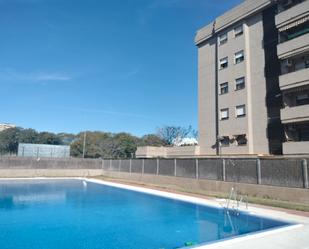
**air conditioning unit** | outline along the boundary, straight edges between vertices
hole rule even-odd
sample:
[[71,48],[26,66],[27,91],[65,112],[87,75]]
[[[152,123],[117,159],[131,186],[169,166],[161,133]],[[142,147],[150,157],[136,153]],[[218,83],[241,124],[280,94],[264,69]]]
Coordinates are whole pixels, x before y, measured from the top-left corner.
[[283,61],[283,65],[286,67],[291,67],[293,65],[293,61],[291,59],[287,59]]

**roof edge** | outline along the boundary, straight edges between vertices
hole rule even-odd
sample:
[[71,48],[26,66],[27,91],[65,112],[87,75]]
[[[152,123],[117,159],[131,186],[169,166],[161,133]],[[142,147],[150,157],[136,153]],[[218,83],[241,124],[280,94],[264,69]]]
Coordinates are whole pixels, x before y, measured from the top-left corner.
[[198,45],[207,40],[215,34],[243,19],[244,19],[256,13],[261,11],[267,7],[272,5],[278,1],[276,0],[247,0],[242,3],[236,6],[222,15],[218,17],[213,21],[207,25],[197,31],[195,38],[195,45],[199,46]]

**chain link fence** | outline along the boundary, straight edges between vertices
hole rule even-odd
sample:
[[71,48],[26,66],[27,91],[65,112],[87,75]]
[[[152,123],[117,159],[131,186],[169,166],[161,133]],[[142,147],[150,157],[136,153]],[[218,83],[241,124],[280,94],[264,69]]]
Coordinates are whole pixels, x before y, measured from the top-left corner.
[[109,171],[117,171],[130,173],[179,177],[200,179],[252,184],[257,184],[288,187],[295,188],[309,188],[308,180],[309,176],[308,159],[271,159],[249,158],[205,158],[203,159],[149,159],[105,160],[103,169]]
[[20,157],[0,157],[0,169],[101,169],[103,175],[105,171],[130,173],[135,174],[155,175],[196,179],[200,179],[252,184],[257,184],[296,188],[304,188],[309,189],[308,173],[309,171],[308,164],[309,158],[279,158],[274,159],[256,158],[205,158],[197,159],[193,158],[189,159],[105,159],[49,158]]

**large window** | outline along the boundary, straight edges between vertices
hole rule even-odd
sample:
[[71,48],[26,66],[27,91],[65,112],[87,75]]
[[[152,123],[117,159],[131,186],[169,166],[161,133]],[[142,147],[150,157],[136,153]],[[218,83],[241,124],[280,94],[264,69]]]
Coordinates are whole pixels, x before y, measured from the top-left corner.
[[234,56],[235,64],[237,64],[243,61],[244,61],[244,51],[243,50],[236,53],[235,54]]
[[297,95],[296,98],[296,105],[304,105],[309,104],[309,95],[308,93],[304,93],[304,94]]
[[243,25],[242,24],[234,28],[234,36],[237,37],[242,35],[243,33]]
[[220,59],[219,63],[219,67],[220,69],[224,69],[228,67],[228,57],[227,57]]
[[220,120],[227,120],[229,117],[229,109],[227,108],[223,108],[225,109],[221,109],[220,112]]
[[[280,31],[279,29],[279,37],[280,43],[286,42],[287,41],[309,33],[309,20],[303,19],[302,19],[295,25],[291,27],[284,28]],[[304,20],[306,21],[301,21]]]
[[235,82],[236,83],[235,86],[235,90],[240,90],[245,88],[245,78],[243,77],[236,79]]
[[242,117],[246,116],[246,110],[245,105],[238,105],[240,106],[236,106],[236,117]]
[[219,45],[223,45],[224,44],[228,41],[228,38],[227,33],[225,33],[219,36]]
[[220,93],[221,95],[224,94],[228,93],[229,88],[228,87],[228,82],[226,82],[221,84],[220,85]]

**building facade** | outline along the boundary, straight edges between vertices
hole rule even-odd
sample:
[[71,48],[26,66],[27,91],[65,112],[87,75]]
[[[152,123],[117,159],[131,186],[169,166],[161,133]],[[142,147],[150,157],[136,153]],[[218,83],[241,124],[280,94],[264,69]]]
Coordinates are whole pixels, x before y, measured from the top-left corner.
[[199,123],[199,137],[200,155],[240,154],[309,154],[309,0],[246,0],[197,32],[195,42],[198,48]]

